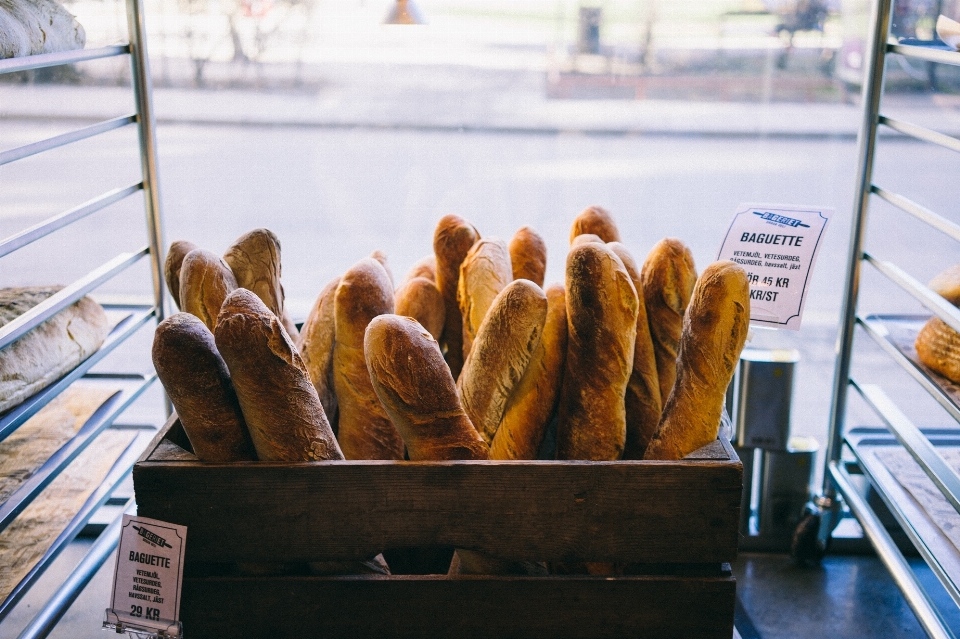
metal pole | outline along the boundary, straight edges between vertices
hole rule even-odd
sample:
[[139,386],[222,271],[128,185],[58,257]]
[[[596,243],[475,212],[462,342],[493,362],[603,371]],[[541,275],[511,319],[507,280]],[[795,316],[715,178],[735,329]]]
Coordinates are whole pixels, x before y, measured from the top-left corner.
[[[847,277],[843,302],[841,330],[838,340],[835,373],[826,456],[827,467],[840,459],[847,397],[863,249],[875,151],[880,102],[883,89],[885,54],[892,0],[876,0],[868,34],[870,46],[861,98],[863,114],[858,140],[859,160],[847,266]],[[835,494],[830,473],[824,472],[823,495],[832,498]]]
[[158,322],[166,317],[165,304],[165,290],[163,274],[163,251],[164,243],[159,192],[158,165],[156,149],[155,122],[153,114],[151,79],[146,48],[146,37],[141,0],[126,0],[133,90],[138,114],[138,128],[140,144],[140,155],[143,177],[148,239],[150,249],[152,273]]

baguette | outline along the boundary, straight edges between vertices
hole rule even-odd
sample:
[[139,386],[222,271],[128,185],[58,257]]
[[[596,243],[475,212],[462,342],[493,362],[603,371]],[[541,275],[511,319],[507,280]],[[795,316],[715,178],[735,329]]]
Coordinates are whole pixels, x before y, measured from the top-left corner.
[[750,318],[750,289],[747,275],[743,268],[731,261],[718,261],[708,266],[697,282],[684,321],[679,353],[676,384],[666,402],[657,432],[644,453],[644,460],[678,460],[715,440],[718,436],[725,395],[747,337]]
[[459,377],[463,364],[463,335],[462,318],[457,299],[457,292],[461,264],[472,246],[480,237],[475,228],[457,215],[446,215],[439,221],[434,233],[433,244],[436,261],[436,284],[444,299],[445,307],[445,322],[440,344],[448,364],[455,379]]
[[434,282],[424,277],[416,277],[404,283],[395,293],[395,311],[397,315],[411,317],[415,319],[437,339],[441,336],[444,325],[445,313],[444,301]]
[[437,261],[435,255],[431,254],[422,258],[416,262],[406,274],[402,284],[408,282],[417,277],[424,277],[432,282],[436,283]]
[[626,428],[626,438],[623,459],[642,459],[644,450],[655,433],[661,416],[662,405],[653,344],[649,326],[639,269],[625,246],[618,242],[612,242],[607,245],[622,261],[638,294],[638,308],[633,365],[625,396]]
[[547,254],[546,244],[541,236],[529,226],[524,226],[515,233],[509,242],[509,252],[513,275],[513,279],[526,279],[532,281],[542,288],[544,284],[546,268]]
[[385,270],[379,262],[372,258],[365,258],[353,266],[343,275],[335,293],[335,336],[333,373],[334,387],[339,407],[338,439],[347,459],[386,460],[401,460],[404,456],[403,441],[380,402],[373,388],[364,353],[364,335],[370,321],[380,315],[393,313],[394,303],[392,285]]
[[214,330],[220,309],[227,294],[239,286],[230,268],[225,261],[209,251],[202,249],[194,249],[183,258],[180,274],[180,309],[198,317],[210,331]]
[[575,218],[571,228],[570,243],[572,244],[576,237],[583,234],[593,234],[599,236],[603,242],[609,242],[620,241],[619,231],[609,212],[598,206],[589,206]]
[[571,241],[571,248],[573,248],[585,244],[590,243],[607,244],[599,236],[589,233],[585,233],[577,236]]
[[457,294],[458,304],[462,316],[463,334],[463,352],[464,360],[468,356],[480,326],[493,301],[502,289],[513,280],[509,251],[507,246],[501,239],[492,237],[478,240],[471,248],[461,264]]
[[187,254],[199,247],[189,241],[177,240],[170,245],[164,264],[164,276],[170,294],[179,310],[183,310],[181,306],[180,295],[180,278],[182,263]]
[[566,298],[568,330],[568,346],[560,398],[557,432],[557,459],[606,461],[620,459],[625,444],[626,428],[624,398],[633,363],[638,309],[638,297],[634,286],[621,260],[605,245],[590,243],[572,249],[568,255],[566,267]]
[[676,376],[676,364],[684,317],[697,277],[693,257],[689,250],[679,239],[665,238],[656,244],[647,256],[641,271],[642,293],[644,297],[655,354],[661,401],[665,403],[673,387]]
[[256,294],[241,288],[231,292],[224,301],[214,334],[216,345],[228,368],[258,459],[262,461],[314,461],[343,459],[343,455],[333,434],[316,391],[310,380],[303,361],[281,323]]
[[915,347],[920,360],[925,365],[937,373],[956,383],[960,383],[960,335],[940,319],[935,316],[930,318],[919,332],[915,342]]
[[394,282],[393,274],[389,266],[387,255],[379,249],[372,252],[369,256],[379,262],[387,274],[392,286]]
[[547,300],[543,290],[528,280],[513,280],[495,299],[477,334],[477,338],[465,364],[457,385],[463,407],[474,426],[487,444],[491,443],[499,427],[509,396],[523,374],[541,338],[547,310]]
[[194,314],[182,312],[168,317],[157,326],[152,347],[152,359],[158,376],[174,407],[195,454],[202,461],[223,462],[256,460],[256,455],[227,366],[220,355],[210,328]]
[[338,429],[338,405],[333,383],[333,356],[335,337],[335,324],[334,303],[335,293],[341,277],[336,277],[321,290],[302,328],[298,348],[308,372],[310,379],[316,390],[328,419],[335,433]]
[[536,458],[549,422],[555,411],[559,395],[567,346],[567,325],[565,292],[562,285],[554,284],[546,288],[547,312],[542,336],[522,376],[508,399],[503,418],[490,447],[490,459],[502,460],[509,459],[531,460]]
[[372,320],[365,331],[364,349],[367,364],[374,390],[403,439],[410,461],[437,460],[481,460],[488,458],[488,447],[474,428],[463,409],[451,374],[443,359],[436,341],[414,318],[395,315],[380,315]]

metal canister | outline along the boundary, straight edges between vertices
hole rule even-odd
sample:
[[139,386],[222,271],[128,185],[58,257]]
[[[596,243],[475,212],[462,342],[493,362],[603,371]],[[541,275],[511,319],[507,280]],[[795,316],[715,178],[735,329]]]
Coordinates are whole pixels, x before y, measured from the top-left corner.
[[742,352],[737,378],[737,406],[735,413],[736,444],[741,447],[780,451],[787,449],[790,432],[790,415],[795,365],[800,359],[799,351],[791,349],[746,349]]
[[759,504],[759,533],[762,537],[770,539],[782,538],[788,543],[798,523],[805,504],[810,498],[814,465],[819,445],[815,439],[807,437],[794,437],[789,440],[786,451],[763,450]]

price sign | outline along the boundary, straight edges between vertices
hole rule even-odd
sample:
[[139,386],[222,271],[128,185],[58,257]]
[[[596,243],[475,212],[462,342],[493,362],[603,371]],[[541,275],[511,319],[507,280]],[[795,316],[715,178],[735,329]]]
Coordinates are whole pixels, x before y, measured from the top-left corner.
[[812,270],[818,254],[825,229],[833,210],[829,208],[780,205],[741,205],[733,219],[718,253],[718,260],[731,260],[739,264],[747,271],[750,284],[751,323],[763,326],[799,330]]
[[149,631],[153,636],[179,636],[178,622],[183,562],[187,527],[124,514],[118,551],[111,605],[107,612],[107,626]]

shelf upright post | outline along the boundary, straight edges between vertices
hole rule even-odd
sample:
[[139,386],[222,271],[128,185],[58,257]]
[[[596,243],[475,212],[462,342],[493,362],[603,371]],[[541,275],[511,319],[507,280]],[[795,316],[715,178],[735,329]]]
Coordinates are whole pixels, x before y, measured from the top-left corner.
[[164,242],[159,195],[158,166],[156,148],[155,123],[153,112],[151,79],[147,54],[142,0],[126,0],[131,64],[132,82],[138,117],[138,128],[148,237],[151,259],[151,267],[154,289],[154,301],[158,322],[165,318],[165,289],[163,273],[163,252]]

